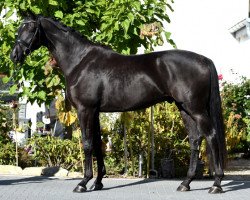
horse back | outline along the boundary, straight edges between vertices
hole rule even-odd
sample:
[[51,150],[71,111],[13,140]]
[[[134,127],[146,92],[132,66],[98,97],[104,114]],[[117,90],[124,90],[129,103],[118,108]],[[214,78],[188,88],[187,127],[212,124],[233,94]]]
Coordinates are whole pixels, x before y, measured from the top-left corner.
[[[207,79],[209,76],[208,68],[206,66],[207,59],[203,56],[190,52],[178,50],[169,50],[171,51],[154,52],[154,53],[130,56],[121,55],[113,52],[102,54],[96,54],[95,60],[88,61],[79,73],[77,84],[70,85],[70,93],[77,105],[80,102],[89,106],[98,106],[101,112],[108,112],[134,110],[146,107],[165,100],[176,101],[187,101],[186,92],[195,96],[199,85],[201,89],[207,89],[207,85],[202,85],[202,79]],[[82,91],[81,95],[76,95],[74,91]]]

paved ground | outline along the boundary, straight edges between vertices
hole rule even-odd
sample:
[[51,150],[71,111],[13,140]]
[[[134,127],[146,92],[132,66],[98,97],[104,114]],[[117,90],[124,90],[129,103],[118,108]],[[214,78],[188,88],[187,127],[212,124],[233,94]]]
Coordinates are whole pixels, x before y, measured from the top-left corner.
[[[181,182],[180,180],[163,180],[159,179],[155,180],[133,179],[115,179],[107,178],[103,180],[104,186],[103,191],[91,191],[84,193],[73,193],[72,191],[75,186],[79,183],[80,179],[63,179],[43,177],[6,176],[0,176],[0,199],[3,200],[70,200],[78,199],[85,200],[126,200],[124,199],[133,200],[177,200],[221,200],[246,200],[250,198],[250,181],[242,181],[226,180],[222,183],[224,191],[224,194],[208,194],[208,188],[212,185],[213,181],[209,180],[194,181],[191,185],[192,192],[177,192],[176,189]],[[88,186],[92,185],[92,181]]]

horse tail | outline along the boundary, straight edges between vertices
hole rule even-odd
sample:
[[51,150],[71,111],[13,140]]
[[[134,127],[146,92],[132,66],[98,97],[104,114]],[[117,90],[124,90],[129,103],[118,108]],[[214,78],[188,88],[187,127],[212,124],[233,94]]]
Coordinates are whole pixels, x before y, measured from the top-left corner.
[[214,64],[211,60],[209,64],[210,72],[210,78],[211,82],[210,89],[209,110],[209,114],[212,121],[213,127],[215,128],[216,134],[216,138],[218,145],[219,152],[219,156],[221,167],[225,168],[226,162],[227,153],[226,148],[226,143],[224,126],[222,113],[221,102],[219,87],[218,75]]

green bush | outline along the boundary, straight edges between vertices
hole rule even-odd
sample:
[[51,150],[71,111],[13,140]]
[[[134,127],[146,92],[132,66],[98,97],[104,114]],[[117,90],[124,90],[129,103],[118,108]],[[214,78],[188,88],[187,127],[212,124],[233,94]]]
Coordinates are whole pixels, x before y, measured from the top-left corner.
[[34,152],[34,158],[38,163],[38,165],[49,167],[55,166],[59,166],[68,170],[76,171],[77,169],[78,171],[81,166],[81,157],[79,144],[78,140],[74,138],[71,140],[62,140],[59,138],[54,137],[50,136],[42,137],[35,135],[28,141],[28,145],[32,146],[32,148]]
[[3,102],[0,101],[0,164],[3,165],[12,165],[16,163],[15,152],[15,145],[12,141],[8,134],[12,128],[12,111],[9,107],[5,106],[4,106]]
[[[16,165],[16,148],[15,143],[13,143],[10,139],[7,143],[0,142],[0,165]],[[28,153],[25,148],[21,147],[18,147],[18,165],[22,168],[34,166],[34,160],[32,156],[28,154]],[[6,138],[5,142],[7,140]]]
[[222,99],[223,113],[225,124],[225,128],[227,143],[227,148],[230,154],[237,152],[247,152],[250,146],[250,122],[249,118],[250,114],[250,79],[245,79],[247,78],[242,77],[241,82],[236,84],[224,82],[223,86],[221,94],[222,94]]
[[0,101],[0,142],[4,143],[8,143],[10,140],[10,138],[8,136],[9,131],[12,130],[12,116],[13,110],[11,110],[8,106],[4,106],[3,102]]
[[15,144],[11,142],[7,142],[7,143],[0,142],[0,164],[3,165],[15,165],[16,161],[16,159]]

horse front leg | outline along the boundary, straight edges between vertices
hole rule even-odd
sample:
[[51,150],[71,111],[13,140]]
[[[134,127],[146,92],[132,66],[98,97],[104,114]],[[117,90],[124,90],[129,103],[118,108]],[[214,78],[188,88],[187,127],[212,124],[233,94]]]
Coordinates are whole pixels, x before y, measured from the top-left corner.
[[94,118],[95,112],[93,109],[89,109],[83,108],[85,109],[78,109],[78,116],[80,124],[82,135],[82,139],[84,150],[85,157],[84,170],[84,177],[83,179],[77,186],[73,191],[74,192],[78,192],[78,193],[87,191],[87,187],[86,186],[89,181],[93,178],[92,156],[93,148],[93,144],[94,124]]

